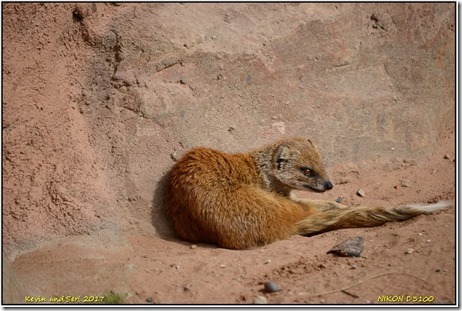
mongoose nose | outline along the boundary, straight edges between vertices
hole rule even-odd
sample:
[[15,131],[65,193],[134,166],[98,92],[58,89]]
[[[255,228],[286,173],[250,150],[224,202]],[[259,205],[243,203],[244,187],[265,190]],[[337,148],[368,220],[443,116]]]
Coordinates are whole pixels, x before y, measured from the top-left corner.
[[332,185],[331,181],[326,181],[328,182],[325,182],[324,186],[327,190],[331,190],[333,187],[333,183]]

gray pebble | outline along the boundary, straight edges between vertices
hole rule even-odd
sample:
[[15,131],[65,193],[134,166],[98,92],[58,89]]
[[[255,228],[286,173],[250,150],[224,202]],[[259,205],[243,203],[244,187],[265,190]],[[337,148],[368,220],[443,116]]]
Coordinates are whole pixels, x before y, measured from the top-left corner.
[[264,284],[264,291],[269,293],[276,292],[281,290],[279,286],[276,282],[270,281],[265,283]]
[[151,297],[147,297],[146,300],[146,302],[151,303],[153,302],[153,298]]
[[362,237],[354,237],[346,240],[336,245],[330,250],[326,253],[333,253],[339,256],[348,257],[359,257],[364,248],[364,238]]

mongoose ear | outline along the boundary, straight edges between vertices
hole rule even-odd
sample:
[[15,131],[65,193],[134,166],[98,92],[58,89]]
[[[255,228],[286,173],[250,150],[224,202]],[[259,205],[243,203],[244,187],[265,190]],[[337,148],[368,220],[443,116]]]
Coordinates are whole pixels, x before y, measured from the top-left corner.
[[308,143],[312,145],[311,146],[316,150],[319,151],[317,146],[309,139],[307,139]]
[[288,162],[288,161],[290,157],[290,149],[288,146],[284,145],[280,145],[277,149],[274,155],[273,160],[276,165],[278,170],[280,170],[282,167],[284,163]]

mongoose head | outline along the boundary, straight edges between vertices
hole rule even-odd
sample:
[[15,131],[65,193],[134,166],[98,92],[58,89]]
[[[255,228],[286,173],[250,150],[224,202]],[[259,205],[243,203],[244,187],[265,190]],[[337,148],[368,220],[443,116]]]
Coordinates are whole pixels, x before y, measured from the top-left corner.
[[273,155],[272,162],[272,171],[276,179],[283,184],[293,189],[304,190],[313,190],[323,192],[332,189],[333,185],[328,177],[318,149],[310,140],[301,138],[292,139],[281,141],[277,146]]

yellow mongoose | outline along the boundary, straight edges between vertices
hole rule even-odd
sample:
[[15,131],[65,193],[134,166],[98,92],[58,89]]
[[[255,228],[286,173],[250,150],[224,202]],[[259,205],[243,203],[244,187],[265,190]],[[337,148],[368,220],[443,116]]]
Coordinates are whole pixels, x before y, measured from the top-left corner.
[[294,138],[279,141],[248,153],[238,154],[228,154],[202,147],[193,149],[185,154],[173,167],[168,176],[165,191],[165,210],[178,236],[188,241],[213,243],[225,248],[236,249],[246,249],[267,244],[296,234],[307,235],[336,229],[358,227],[377,226],[390,221],[405,220],[420,214],[432,212],[448,206],[450,202],[443,202],[427,205],[409,205],[391,209],[362,207],[350,207],[331,201],[309,200],[299,200],[290,195],[293,189],[304,190],[324,191],[332,189],[333,185],[327,175],[317,147],[309,140],[301,138]]

